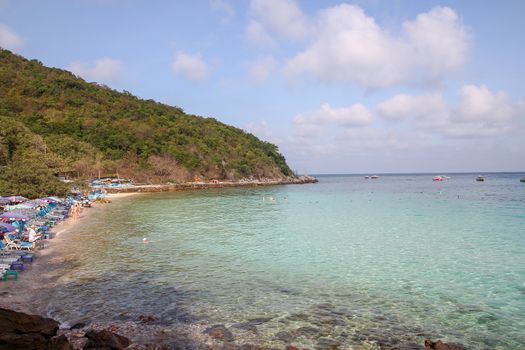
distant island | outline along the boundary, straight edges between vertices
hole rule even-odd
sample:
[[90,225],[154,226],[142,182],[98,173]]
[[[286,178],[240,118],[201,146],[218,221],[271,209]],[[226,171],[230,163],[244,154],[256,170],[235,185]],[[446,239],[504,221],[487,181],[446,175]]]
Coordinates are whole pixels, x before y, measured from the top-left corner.
[[291,182],[296,178],[276,146],[238,128],[224,124],[214,119],[187,114],[181,108],[169,106],[152,100],[143,100],[126,91],[119,92],[97,83],[89,83],[65,70],[47,67],[37,60],[28,60],[7,50],[0,49],[0,136],[0,193],[34,197],[66,194],[72,185],[59,181],[60,177],[83,183],[89,178],[108,177],[126,178],[144,184],[179,184],[191,181],[223,181],[234,182],[244,179]]

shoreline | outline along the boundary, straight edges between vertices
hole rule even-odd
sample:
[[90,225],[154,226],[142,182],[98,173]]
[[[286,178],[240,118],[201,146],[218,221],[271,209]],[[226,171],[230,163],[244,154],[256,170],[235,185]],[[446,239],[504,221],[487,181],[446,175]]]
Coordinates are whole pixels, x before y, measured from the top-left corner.
[[172,192],[190,190],[201,190],[221,188],[251,187],[283,185],[300,184],[306,184],[317,183],[318,179],[312,176],[303,175],[305,176],[280,178],[276,179],[244,180],[246,181],[222,181],[217,183],[203,182],[191,182],[179,184],[144,184],[121,187],[104,187],[108,194],[116,194],[156,192]]

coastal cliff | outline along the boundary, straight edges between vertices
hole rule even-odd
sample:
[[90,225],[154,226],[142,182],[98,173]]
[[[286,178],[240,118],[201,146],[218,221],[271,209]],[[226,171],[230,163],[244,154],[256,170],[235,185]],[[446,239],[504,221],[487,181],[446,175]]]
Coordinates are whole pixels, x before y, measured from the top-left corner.
[[138,98],[126,91],[120,92],[103,85],[87,82],[65,70],[47,67],[37,60],[29,60],[0,48],[0,124],[0,192],[30,196],[64,194],[65,189],[56,178],[62,176],[74,179],[86,179],[95,177],[114,176],[148,184],[179,183],[194,181],[223,180],[236,183],[242,178],[267,179],[283,179],[295,176],[276,146],[238,128],[224,124],[214,119],[188,114],[180,108]]

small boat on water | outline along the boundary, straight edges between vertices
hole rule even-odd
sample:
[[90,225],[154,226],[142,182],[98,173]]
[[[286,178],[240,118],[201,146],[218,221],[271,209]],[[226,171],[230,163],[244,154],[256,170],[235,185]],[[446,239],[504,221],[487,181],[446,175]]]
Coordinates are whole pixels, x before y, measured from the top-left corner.
[[483,176],[479,175],[478,175],[476,179],[476,181],[481,182],[485,181],[485,178]]
[[438,182],[445,181],[450,179],[450,177],[442,175],[437,175],[439,176],[435,176],[432,180],[436,182]]
[[521,178],[520,181],[520,182],[525,183],[525,178]]
[[370,178],[370,176],[366,176],[363,178],[368,179]]
[[372,179],[377,179],[380,177],[376,175],[373,175],[369,177]]

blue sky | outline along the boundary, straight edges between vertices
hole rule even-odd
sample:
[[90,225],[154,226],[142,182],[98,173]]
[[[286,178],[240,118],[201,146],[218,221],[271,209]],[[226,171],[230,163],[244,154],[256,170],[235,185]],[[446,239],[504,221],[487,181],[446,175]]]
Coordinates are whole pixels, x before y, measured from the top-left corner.
[[525,1],[371,1],[217,0],[188,1],[86,0],[60,1],[0,0],[0,45],[29,58],[37,58],[47,65],[67,69],[89,81],[97,81],[113,88],[181,107],[188,113],[211,117],[242,128],[278,145],[293,169],[310,173],[431,172],[475,171],[525,171],[525,44]]

